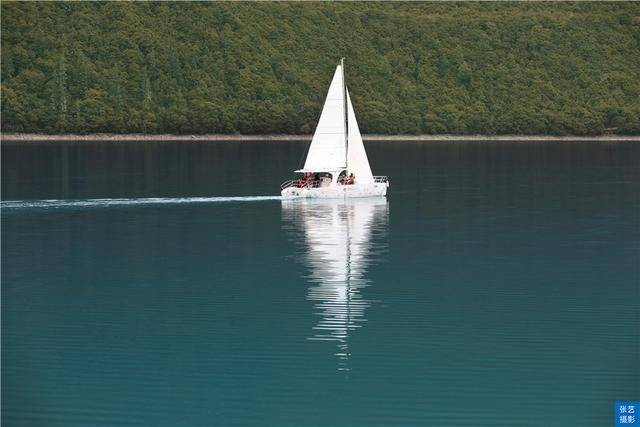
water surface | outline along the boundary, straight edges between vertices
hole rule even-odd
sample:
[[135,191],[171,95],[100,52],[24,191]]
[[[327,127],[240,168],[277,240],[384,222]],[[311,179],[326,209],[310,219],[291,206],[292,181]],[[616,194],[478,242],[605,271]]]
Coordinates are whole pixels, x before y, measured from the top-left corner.
[[639,325],[640,145],[629,143],[366,143],[374,173],[391,177],[389,200],[302,203],[278,201],[279,186],[302,161],[306,144],[293,142],[99,143],[2,143],[2,424],[9,426],[69,425],[218,426],[464,426],[596,426],[611,425],[614,401],[640,397]]

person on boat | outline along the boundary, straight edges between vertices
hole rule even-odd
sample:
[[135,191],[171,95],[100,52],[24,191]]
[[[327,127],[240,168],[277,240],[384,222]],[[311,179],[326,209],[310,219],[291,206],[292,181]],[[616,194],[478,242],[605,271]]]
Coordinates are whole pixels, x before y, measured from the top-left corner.
[[340,175],[339,174],[338,183],[341,185],[345,185],[346,183],[346,179],[347,179],[346,175],[346,171],[342,171]]
[[320,183],[320,187],[329,187],[331,183],[331,175],[326,173],[322,176]]
[[297,180],[295,184],[296,187],[298,188],[302,188],[306,186],[308,179],[308,173],[304,173],[303,177]]
[[355,183],[355,177],[353,173],[352,172],[346,180],[346,185],[351,185]]
[[314,176],[312,186],[314,187],[318,187],[320,182],[320,173],[316,173]]

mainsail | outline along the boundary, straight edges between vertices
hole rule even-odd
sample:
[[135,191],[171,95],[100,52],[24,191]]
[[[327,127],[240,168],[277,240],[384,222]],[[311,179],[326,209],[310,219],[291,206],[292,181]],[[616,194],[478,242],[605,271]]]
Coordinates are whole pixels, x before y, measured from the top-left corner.
[[342,68],[339,64],[334,74],[328,93],[306,160],[304,167],[300,172],[337,171],[346,167],[345,116],[344,88]]

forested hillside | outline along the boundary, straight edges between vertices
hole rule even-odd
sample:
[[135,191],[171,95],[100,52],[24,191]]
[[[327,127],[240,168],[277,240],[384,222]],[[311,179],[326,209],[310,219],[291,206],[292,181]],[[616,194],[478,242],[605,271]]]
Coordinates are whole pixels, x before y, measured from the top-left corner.
[[604,132],[640,134],[640,3],[283,3],[11,2],[2,1],[2,130],[6,132],[227,133],[312,133],[336,63],[345,56],[347,81],[363,133],[398,134],[436,133],[529,134],[600,134]]

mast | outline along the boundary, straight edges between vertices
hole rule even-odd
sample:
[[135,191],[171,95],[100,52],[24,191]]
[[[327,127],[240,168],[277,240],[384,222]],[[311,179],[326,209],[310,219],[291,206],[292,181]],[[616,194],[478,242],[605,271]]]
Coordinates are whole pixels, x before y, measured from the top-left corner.
[[345,79],[344,66],[344,58],[341,58],[341,63],[340,61],[342,74],[343,93],[343,97],[344,101],[343,103],[345,135],[345,160],[344,164],[346,169],[348,166],[348,113],[347,96],[347,92]]

